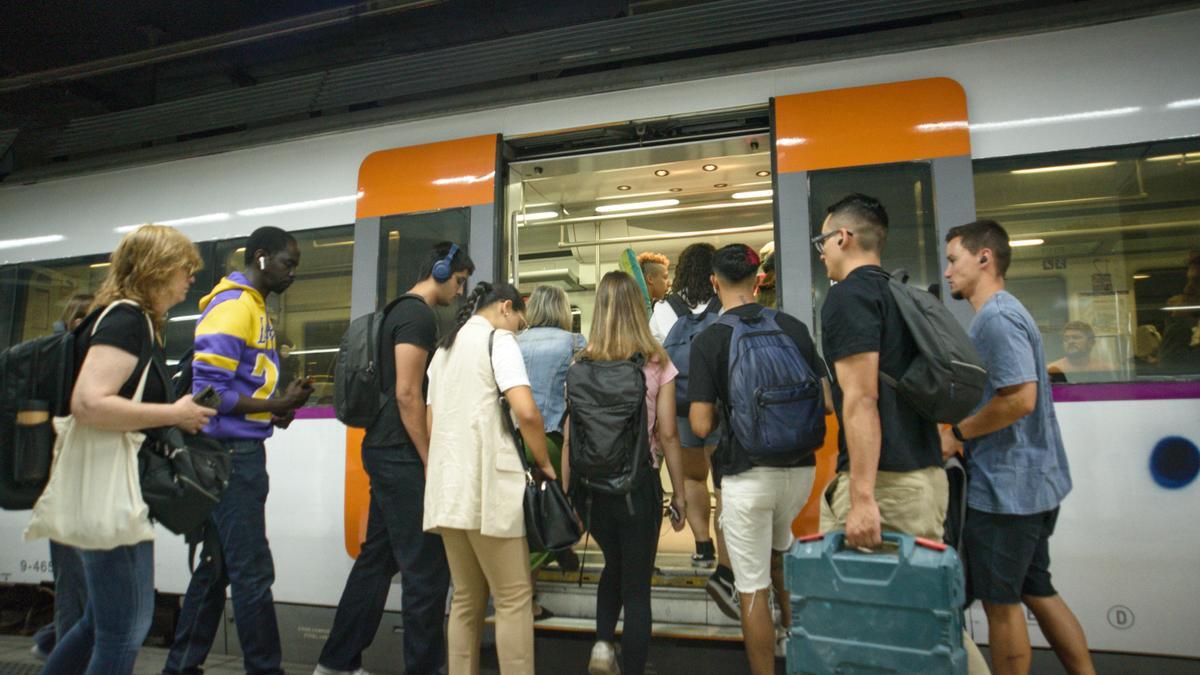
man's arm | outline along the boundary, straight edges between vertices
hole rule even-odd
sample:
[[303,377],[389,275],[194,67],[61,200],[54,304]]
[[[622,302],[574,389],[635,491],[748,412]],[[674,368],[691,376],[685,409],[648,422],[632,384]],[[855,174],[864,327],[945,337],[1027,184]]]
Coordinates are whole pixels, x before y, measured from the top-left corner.
[[[964,438],[977,438],[1008,427],[1032,413],[1036,409],[1038,383],[1033,381],[1000,388],[996,395],[975,414],[963,420],[957,425]],[[949,426],[941,431],[944,460],[960,451],[961,445]]]
[[694,401],[689,404],[688,421],[692,431],[697,437],[703,439],[710,435],[715,425],[716,416],[714,403]]
[[422,389],[429,352],[421,346],[407,343],[401,343],[394,346],[396,379],[395,383],[396,401],[402,423],[423,464],[427,464],[429,440],[429,428],[426,421],[426,406]]
[[846,520],[846,544],[853,547],[878,546],[881,542],[881,519],[874,492],[880,457],[882,436],[878,405],[879,352],[864,352],[843,358],[835,362],[837,380],[843,392],[843,427],[850,463],[850,488],[851,508]]

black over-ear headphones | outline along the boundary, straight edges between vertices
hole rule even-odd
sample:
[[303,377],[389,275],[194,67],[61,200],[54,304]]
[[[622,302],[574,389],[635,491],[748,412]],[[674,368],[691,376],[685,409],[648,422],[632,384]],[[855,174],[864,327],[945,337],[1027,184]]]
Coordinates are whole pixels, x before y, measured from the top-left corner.
[[432,276],[438,283],[443,283],[449,280],[453,276],[452,265],[452,261],[454,257],[459,250],[458,244],[452,244],[446,256],[433,264],[432,271]]

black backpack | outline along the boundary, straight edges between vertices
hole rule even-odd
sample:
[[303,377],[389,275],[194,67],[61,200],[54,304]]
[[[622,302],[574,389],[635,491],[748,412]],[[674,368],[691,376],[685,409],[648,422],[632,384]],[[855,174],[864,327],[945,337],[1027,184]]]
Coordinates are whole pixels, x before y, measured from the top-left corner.
[[650,454],[645,401],[646,391],[645,375],[642,370],[644,359],[638,354],[632,360],[614,361],[578,360],[568,368],[566,383],[567,408],[570,419],[570,470],[573,484],[597,493],[628,496],[634,488],[650,471]]
[[348,426],[363,428],[370,427],[391,399],[386,384],[380,382],[382,329],[387,315],[397,304],[408,298],[420,298],[412,294],[404,294],[391,302],[381,310],[358,317],[351,322],[341,341],[334,371],[334,408],[337,419]]
[[987,383],[988,373],[971,340],[943,302],[925,290],[910,286],[893,277],[888,276],[889,289],[919,352],[898,380],[880,370],[880,379],[893,388],[923,417],[937,423],[955,424],[969,416],[981,400]]
[[74,330],[32,339],[18,344],[0,353],[0,508],[16,510],[31,509],[45,487],[51,466],[55,437],[52,418],[69,414],[70,400],[75,379],[75,350],[78,337],[89,329],[102,309],[96,309]]
[[782,330],[776,319],[778,312],[764,307],[757,315],[748,317],[725,313],[718,322],[731,328],[728,374],[729,399],[726,403],[726,433],[734,436],[755,466],[794,466],[811,456],[824,443],[825,431],[824,395],[819,376],[813,371],[793,339]]
[[676,295],[669,295],[667,301],[677,315],[677,319],[662,343],[678,373],[675,380],[676,410],[678,416],[686,417],[690,408],[690,402],[688,398],[688,375],[690,367],[690,356],[691,346],[695,336],[718,320],[721,306],[718,298],[712,298],[703,312],[696,314]]

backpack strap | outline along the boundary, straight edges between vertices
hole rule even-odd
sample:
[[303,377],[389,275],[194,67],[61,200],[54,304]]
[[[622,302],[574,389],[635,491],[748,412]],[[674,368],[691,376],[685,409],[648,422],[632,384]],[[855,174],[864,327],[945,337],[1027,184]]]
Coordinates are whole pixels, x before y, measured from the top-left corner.
[[677,318],[686,316],[691,313],[691,307],[688,306],[678,294],[671,294],[667,296],[666,301],[676,314]]
[[375,369],[375,376],[377,380],[377,387],[386,394],[395,383],[384,383],[378,379],[382,369],[379,365],[383,363],[382,340],[383,325],[391,311],[404,300],[412,298],[424,300],[421,296],[411,293],[405,293],[394,299],[385,306],[378,322],[367,334],[368,346],[368,353],[371,354],[377,367]]

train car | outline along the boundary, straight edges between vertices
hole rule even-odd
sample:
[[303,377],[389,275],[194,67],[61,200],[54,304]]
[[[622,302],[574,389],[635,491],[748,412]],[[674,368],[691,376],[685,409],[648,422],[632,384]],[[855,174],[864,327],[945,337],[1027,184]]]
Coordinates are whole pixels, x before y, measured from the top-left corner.
[[[297,282],[270,307],[285,355],[282,377],[313,376],[317,392],[293,425],[267,442],[272,487],[266,516],[277,576],[274,588],[287,660],[315,660],[365,529],[367,491],[357,449],[362,432],[343,427],[332,415],[332,364],[347,322],[403,292],[413,280],[413,261],[435,240],[463,242],[478,265],[474,279],[507,278],[528,290],[540,282],[564,286],[587,334],[595,282],[627,247],[675,256],[690,242],[775,244],[779,305],[820,332],[819,309],[829,282],[809,242],[828,204],[852,190],[879,196],[893,219],[884,266],[907,270],[911,283],[941,291],[945,232],[978,216],[998,219],[1010,230],[1016,247],[1008,287],[1028,306],[1044,335],[1049,361],[1066,360],[1054,392],[1074,480],[1053,540],[1055,583],[1080,619],[1093,650],[1198,659],[1200,514],[1200,322],[1200,62],[1195,44],[1200,11],[1192,10],[1109,24],[848,60],[795,66],[532,103],[497,102],[496,107],[28,184],[0,185],[0,347],[48,332],[69,295],[96,288],[120,235],[146,221],[175,225],[197,242],[207,264],[187,300],[171,312],[166,349],[176,359],[189,347],[197,301],[222,275],[240,267],[243,238],[256,227],[275,224],[294,233],[303,251]],[[736,640],[735,624],[723,618],[682,570],[655,595],[658,620]],[[35,583],[49,578],[47,543],[22,541],[27,512],[0,512],[0,583]],[[182,593],[189,579],[184,542],[159,528],[155,582],[160,593]],[[548,578],[542,586],[543,602],[585,627],[594,586],[578,594]],[[686,529],[660,546],[665,578],[691,550]],[[1077,368],[1079,346],[1068,343],[1084,324],[1091,366]],[[797,534],[816,530],[815,497],[796,521]],[[968,622],[977,641],[987,643],[984,613],[973,607]],[[821,475],[831,475],[832,441],[820,452]],[[946,299],[964,323],[971,307]],[[1034,646],[1047,645],[1030,618]],[[396,584],[388,609],[403,602]]]

